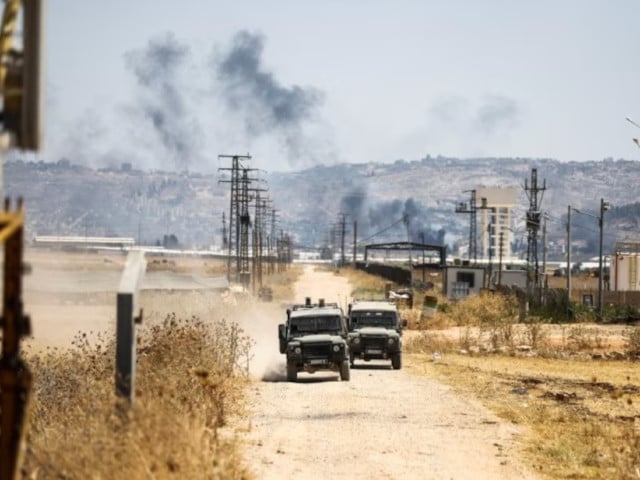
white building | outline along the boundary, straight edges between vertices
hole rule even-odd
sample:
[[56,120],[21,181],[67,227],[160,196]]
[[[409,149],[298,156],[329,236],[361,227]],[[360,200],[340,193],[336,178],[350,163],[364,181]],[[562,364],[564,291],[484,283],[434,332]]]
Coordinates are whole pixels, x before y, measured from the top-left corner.
[[[496,262],[500,254],[501,249],[503,259],[509,259],[513,256],[511,248],[513,233],[511,229],[512,219],[512,211],[517,201],[517,189],[513,187],[506,188],[476,188],[476,197],[479,219],[478,226],[480,238],[480,248],[483,258],[492,257]],[[500,239],[502,235],[502,249],[500,246]]]

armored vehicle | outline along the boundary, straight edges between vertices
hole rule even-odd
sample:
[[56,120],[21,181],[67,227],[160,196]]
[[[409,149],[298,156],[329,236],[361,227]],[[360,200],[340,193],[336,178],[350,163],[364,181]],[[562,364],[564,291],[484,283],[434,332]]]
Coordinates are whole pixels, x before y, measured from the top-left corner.
[[325,303],[321,298],[318,304],[312,304],[308,297],[305,304],[293,305],[291,309],[287,309],[287,324],[280,324],[278,328],[280,353],[286,354],[287,362],[287,381],[296,381],[298,372],[302,371],[312,373],[321,370],[339,371],[341,381],[349,381],[350,376],[346,321],[343,312],[336,303]]
[[393,301],[372,300],[374,301],[356,301],[349,306],[349,312],[348,327],[349,331],[348,338],[351,365],[353,365],[356,358],[368,361],[372,359],[390,359],[393,369],[400,369],[402,365],[402,346],[401,341],[402,327],[406,325],[406,321],[401,321],[396,305]]

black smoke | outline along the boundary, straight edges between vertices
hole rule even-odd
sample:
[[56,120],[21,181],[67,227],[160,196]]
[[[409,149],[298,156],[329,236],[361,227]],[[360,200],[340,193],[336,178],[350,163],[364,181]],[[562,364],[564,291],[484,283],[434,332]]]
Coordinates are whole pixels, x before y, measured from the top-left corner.
[[270,72],[263,66],[264,36],[241,30],[233,38],[231,47],[219,57],[215,63],[217,80],[221,88],[224,102],[229,109],[239,115],[248,134],[252,136],[275,135],[287,150],[291,157],[299,156],[305,147],[305,142],[303,129],[305,122],[313,120],[322,101],[322,93],[312,88],[305,88],[295,85],[289,87],[285,86]]
[[362,218],[365,211],[367,197],[365,189],[361,187],[357,187],[342,197],[340,204],[340,212],[346,214],[349,218],[357,220],[357,219]]
[[161,153],[165,158],[160,160],[167,161],[177,168],[185,168],[199,157],[198,150],[202,140],[202,132],[197,119],[190,114],[187,98],[187,88],[179,82],[190,53],[188,47],[180,42],[170,33],[150,40],[145,48],[129,52],[125,55],[126,65],[135,77],[139,91],[132,113],[145,126],[151,128],[154,145],[158,144],[162,146]]
[[342,197],[340,204],[341,213],[345,213],[349,218],[358,222],[359,238],[376,237],[371,240],[376,242],[407,241],[430,244],[437,245],[444,245],[446,231],[442,228],[438,229],[432,228],[429,221],[429,210],[413,198],[374,202],[368,198],[365,189],[357,187]]
[[482,104],[478,109],[476,115],[476,125],[484,134],[492,134],[499,131],[510,129],[517,124],[520,114],[520,110],[517,103],[512,99],[504,96],[496,95],[487,95]]

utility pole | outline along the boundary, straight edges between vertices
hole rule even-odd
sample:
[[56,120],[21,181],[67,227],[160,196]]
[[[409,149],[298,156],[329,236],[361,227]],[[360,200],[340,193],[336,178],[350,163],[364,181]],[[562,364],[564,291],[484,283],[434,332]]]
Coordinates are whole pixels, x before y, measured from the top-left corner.
[[246,161],[251,160],[251,156],[247,155],[219,155],[218,159],[231,159],[231,167],[223,168],[219,168],[219,171],[230,171],[230,180],[220,180],[219,183],[230,183],[230,189],[229,226],[228,236],[227,265],[227,280],[231,282],[232,259],[234,252],[236,257],[236,281],[239,281],[240,267],[240,223],[241,171],[244,167],[241,161]]
[[276,267],[276,238],[277,234],[276,221],[276,210],[272,208],[271,213],[271,225],[269,237],[269,259],[270,263],[269,268],[270,274],[274,274]]
[[547,284],[546,270],[547,256],[547,216],[546,214],[542,216],[543,224],[542,239],[543,249],[542,272],[542,279],[543,283],[542,287],[546,292]]
[[605,202],[603,198],[601,198],[600,206],[599,227],[599,264],[598,299],[598,312],[599,318],[602,322],[603,316],[603,247],[603,234],[604,216],[604,212],[609,209],[609,203]]
[[[487,287],[489,288],[491,287],[492,275],[493,271],[492,258],[493,249],[491,247],[491,242],[489,242],[488,257],[488,271],[489,273],[487,283]],[[490,239],[493,232],[492,231],[492,225],[490,222],[488,226],[489,237]]]
[[358,221],[354,220],[353,225],[354,232],[353,241],[353,266],[355,269],[357,260],[356,254],[357,252],[357,222]]
[[569,204],[568,208],[567,219],[567,241],[566,250],[567,264],[566,268],[567,280],[566,286],[567,290],[567,312],[568,320],[571,320],[571,290],[572,286],[571,281],[571,207]]
[[248,176],[248,169],[242,168],[242,174],[240,200],[240,214],[239,218],[240,234],[240,241],[239,254],[237,258],[238,264],[239,281],[246,290],[250,281],[249,260],[249,228],[251,224],[251,220],[249,212],[249,184],[250,180]]
[[341,255],[341,261],[340,266],[344,266],[346,262],[345,255],[345,246],[346,224],[346,214],[341,213],[340,225],[340,233]]
[[456,205],[455,213],[466,213],[470,214],[469,237],[469,260],[473,257],[474,264],[477,263],[477,219],[476,214],[477,210],[476,203],[476,190],[465,191],[465,192],[471,192],[469,205],[465,202],[461,202]]
[[422,249],[422,279],[423,285],[426,281],[425,276],[425,252],[424,248],[425,240],[425,235],[423,230],[420,235],[421,235]]
[[226,220],[224,210],[222,213],[222,250],[225,251],[227,250],[228,239],[227,238],[227,233]]
[[499,259],[498,280],[498,285],[501,286],[502,267],[503,253],[503,243],[504,237],[502,229],[499,233]]
[[[531,183],[529,187],[526,178],[524,188],[529,199],[529,209],[526,214],[526,223],[528,234],[527,265],[527,287],[528,291],[532,279],[536,288],[539,287],[538,241],[538,233],[540,226],[540,207],[546,186],[546,179],[543,183],[542,187],[538,186],[537,169],[533,168],[531,174]],[[540,193],[540,198],[537,197]]]

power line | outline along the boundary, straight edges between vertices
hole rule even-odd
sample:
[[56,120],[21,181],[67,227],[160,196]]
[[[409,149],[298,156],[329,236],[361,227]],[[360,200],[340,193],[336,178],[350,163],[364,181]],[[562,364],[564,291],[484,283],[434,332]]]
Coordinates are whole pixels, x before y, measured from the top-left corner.
[[384,233],[394,227],[398,225],[399,223],[404,222],[404,217],[402,217],[388,226],[370,236],[359,241],[358,241],[357,245],[360,245],[375,237]]

